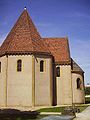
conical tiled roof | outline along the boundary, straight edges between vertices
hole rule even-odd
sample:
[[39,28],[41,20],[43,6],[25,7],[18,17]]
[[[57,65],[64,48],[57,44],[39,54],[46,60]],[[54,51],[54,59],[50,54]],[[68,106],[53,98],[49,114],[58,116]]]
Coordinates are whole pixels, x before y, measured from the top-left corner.
[[14,26],[11,31],[8,35],[5,40],[1,46],[0,51],[0,56],[7,54],[14,54],[23,53],[21,54],[26,53],[37,53],[50,54],[50,53],[47,47],[43,42],[42,38],[41,37],[37,31],[37,30],[32,21],[26,9],[24,9],[24,10]]

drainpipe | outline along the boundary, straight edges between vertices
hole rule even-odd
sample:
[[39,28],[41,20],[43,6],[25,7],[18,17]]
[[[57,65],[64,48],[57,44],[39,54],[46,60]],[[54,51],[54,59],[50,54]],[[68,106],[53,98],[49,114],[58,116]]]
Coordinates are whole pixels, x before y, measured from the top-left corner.
[[71,74],[71,87],[72,99],[72,106],[74,109],[73,98],[73,88],[72,77],[72,71]]
[[33,54],[32,56],[32,105],[34,108],[35,104],[35,58]]
[[5,101],[5,107],[7,107],[7,86],[8,74],[8,55],[6,55],[6,78],[5,91],[5,98],[6,96]]

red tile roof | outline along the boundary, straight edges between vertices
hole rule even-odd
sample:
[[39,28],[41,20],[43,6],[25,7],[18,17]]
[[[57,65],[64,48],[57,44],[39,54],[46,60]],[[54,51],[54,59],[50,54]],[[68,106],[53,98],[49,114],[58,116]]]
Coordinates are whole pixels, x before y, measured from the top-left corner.
[[0,56],[1,56],[8,53],[9,54],[24,53],[28,53],[37,52],[35,53],[39,52],[38,53],[50,54],[50,52],[47,47],[48,46],[44,45],[43,40],[42,42],[41,37],[37,31],[37,30],[32,21],[27,11],[28,10],[24,10],[20,17],[19,18],[9,34],[1,46],[0,51]]
[[54,58],[55,62],[62,63],[70,63],[70,55],[68,42],[67,38],[41,38],[41,37],[32,21],[26,9],[25,9],[21,15],[12,29],[1,46],[0,49],[0,56],[7,54],[29,54],[34,53],[50,55],[52,54]]
[[45,44],[47,44],[47,46],[49,49],[51,53],[54,57],[56,63],[70,63],[71,59],[70,61],[70,54],[68,40],[67,38],[43,38]]

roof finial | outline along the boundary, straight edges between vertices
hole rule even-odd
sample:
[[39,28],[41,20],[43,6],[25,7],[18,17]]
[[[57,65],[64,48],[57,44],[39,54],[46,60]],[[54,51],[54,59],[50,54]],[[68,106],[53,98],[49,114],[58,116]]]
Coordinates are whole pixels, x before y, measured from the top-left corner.
[[27,9],[25,5],[24,10],[26,10]]

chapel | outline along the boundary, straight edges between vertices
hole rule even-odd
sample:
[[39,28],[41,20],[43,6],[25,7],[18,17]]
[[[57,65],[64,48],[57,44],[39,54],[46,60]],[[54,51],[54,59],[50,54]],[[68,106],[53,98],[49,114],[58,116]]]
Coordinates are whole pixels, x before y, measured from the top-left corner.
[[67,37],[63,37],[59,38],[58,37],[52,38],[42,38],[28,13],[26,7],[23,12],[21,14],[14,26],[9,33],[6,38],[3,42],[0,48],[0,107],[11,107],[9,108],[22,107],[43,106],[64,105],[70,105],[74,104],[83,103],[85,102],[84,87],[84,72],[71,56],[70,53],[69,42]]

